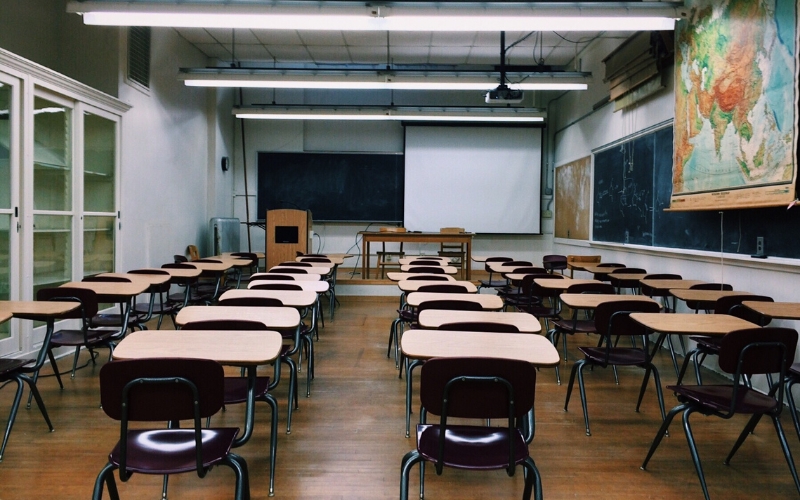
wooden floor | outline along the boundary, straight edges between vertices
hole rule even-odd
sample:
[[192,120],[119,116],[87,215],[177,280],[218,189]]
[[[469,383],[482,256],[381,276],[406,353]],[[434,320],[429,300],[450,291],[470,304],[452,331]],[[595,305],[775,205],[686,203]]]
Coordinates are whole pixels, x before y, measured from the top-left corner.
[[[415,444],[404,436],[404,380],[398,380],[393,361],[386,357],[389,324],[395,315],[396,300],[343,300],[334,321],[327,320],[317,345],[317,375],[310,400],[302,397],[291,435],[285,435],[286,388],[277,391],[280,415],[275,497],[287,499],[379,499],[399,497],[399,461]],[[639,369],[621,370],[619,386],[615,385],[610,370],[587,371],[587,388],[593,436],[585,436],[577,387],[568,413],[563,412],[566,385],[556,386],[553,370],[547,368],[537,375],[536,432],[531,451],[543,478],[544,496],[549,499],[607,499],[616,498],[701,499],[702,495],[678,418],[645,472],[638,470],[661,420],[651,382],[640,414],[633,411],[642,373]],[[20,411],[0,471],[0,499],[89,499],[95,479],[118,435],[119,427],[98,408],[98,366],[81,369],[74,380],[67,378],[62,392],[53,377],[41,378],[39,386],[57,431],[50,433],[36,408]],[[738,416],[728,421],[695,415],[692,421],[712,498],[794,498],[798,496],[771,425],[763,420],[728,467],[721,463],[746,420]],[[476,499],[521,498],[523,480],[521,470],[511,479],[504,472],[470,473],[447,469],[439,478],[428,468],[425,493],[428,499]],[[228,468],[215,468],[204,480],[191,473],[171,478],[169,498],[232,498],[233,474]],[[257,429],[251,442],[236,451],[248,461],[253,499],[265,499],[268,493],[268,411],[257,413]],[[162,481],[157,477],[135,476],[126,484],[119,483],[122,499],[159,498]],[[216,425],[239,425],[243,418],[242,407],[233,407],[213,420]],[[658,365],[665,385],[676,380],[667,356],[659,356]],[[565,383],[579,343],[592,344],[591,338],[571,339],[570,361],[561,368]],[[795,456],[800,457],[800,447],[788,415],[784,414],[785,429]],[[14,392],[10,386],[0,392],[2,426]],[[416,467],[412,473],[412,499],[419,481]],[[665,395],[667,409],[677,404],[669,392]],[[70,362],[63,358],[60,369],[65,370]],[[305,384],[305,368],[299,377]]]

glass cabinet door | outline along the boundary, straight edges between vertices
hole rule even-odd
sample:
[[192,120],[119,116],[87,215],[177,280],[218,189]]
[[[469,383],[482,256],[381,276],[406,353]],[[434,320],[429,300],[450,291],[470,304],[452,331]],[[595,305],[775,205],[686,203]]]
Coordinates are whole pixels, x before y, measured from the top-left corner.
[[41,97],[35,97],[34,102],[34,188],[33,196],[34,210],[33,259],[34,295],[42,287],[57,286],[71,280],[72,272],[72,109]]
[[114,268],[115,244],[115,206],[116,134],[116,122],[88,112],[83,116],[84,166],[84,231],[83,247],[84,251],[84,276],[104,272],[112,272]]
[[[18,99],[16,90],[17,86],[12,85],[13,80],[5,80],[4,75],[0,73],[0,300],[9,300],[14,298],[12,287],[12,269],[18,269],[18,253],[13,246],[18,240],[16,236],[16,225],[14,209],[16,201],[15,192],[11,185],[17,180],[12,169],[17,169],[18,165],[13,164],[12,152],[17,146],[14,141],[12,125],[18,125],[18,120],[14,113],[18,106],[14,102]],[[0,325],[0,355],[5,355],[19,351],[18,337],[12,335],[12,322],[8,321]]]

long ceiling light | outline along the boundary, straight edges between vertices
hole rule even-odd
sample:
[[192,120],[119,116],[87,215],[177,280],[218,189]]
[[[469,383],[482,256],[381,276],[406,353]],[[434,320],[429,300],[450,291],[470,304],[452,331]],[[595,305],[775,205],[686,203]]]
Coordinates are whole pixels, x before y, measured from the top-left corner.
[[[354,89],[365,90],[374,89],[397,90],[468,90],[485,91],[497,86],[499,82],[496,74],[468,72],[400,73],[377,71],[339,71],[323,70],[293,71],[250,69],[181,69],[178,78],[188,86],[217,87],[281,88],[290,89]],[[521,90],[586,90],[590,73],[549,73],[529,77],[509,78],[510,87]]]
[[237,118],[246,119],[287,120],[323,120],[422,121],[504,123],[538,123],[544,121],[545,113],[531,108],[439,108],[417,107],[337,107],[333,108],[268,106],[261,108],[234,108],[233,113]]
[[67,4],[67,12],[82,14],[85,24],[98,25],[268,29],[273,30],[406,31],[641,31],[674,30],[675,21],[687,16],[681,2],[620,2],[610,5],[579,3],[571,5],[529,2],[512,3],[470,2],[449,3],[400,2],[387,6],[365,6],[356,2],[301,1],[265,4],[126,1],[72,1]]

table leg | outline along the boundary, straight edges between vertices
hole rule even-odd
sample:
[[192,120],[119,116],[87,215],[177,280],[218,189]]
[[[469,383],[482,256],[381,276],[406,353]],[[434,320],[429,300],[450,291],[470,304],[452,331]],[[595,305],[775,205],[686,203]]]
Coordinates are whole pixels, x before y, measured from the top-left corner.
[[467,281],[471,280],[471,266],[472,258],[471,249],[472,251],[471,244],[471,239],[468,239],[466,243],[466,259],[465,257],[466,263],[466,279]]
[[246,405],[245,426],[243,434],[235,440],[233,446],[235,447],[239,447],[246,443],[250,438],[252,436],[254,424],[255,402],[255,388],[257,367],[252,365],[246,367],[247,373],[248,385],[248,389]]

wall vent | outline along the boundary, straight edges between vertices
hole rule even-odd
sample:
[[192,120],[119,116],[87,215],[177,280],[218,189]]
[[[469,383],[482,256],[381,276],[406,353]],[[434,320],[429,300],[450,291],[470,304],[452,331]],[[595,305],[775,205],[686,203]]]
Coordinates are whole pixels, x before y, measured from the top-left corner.
[[130,27],[128,37],[128,70],[127,79],[149,89],[150,65],[150,51],[151,31],[151,27]]

